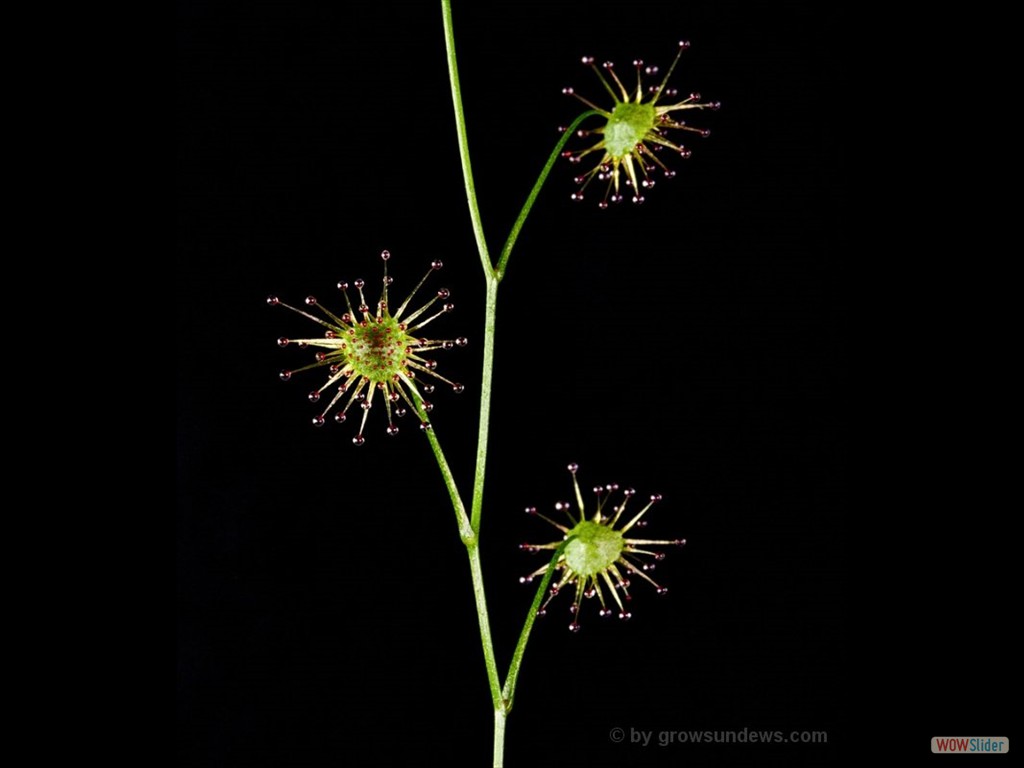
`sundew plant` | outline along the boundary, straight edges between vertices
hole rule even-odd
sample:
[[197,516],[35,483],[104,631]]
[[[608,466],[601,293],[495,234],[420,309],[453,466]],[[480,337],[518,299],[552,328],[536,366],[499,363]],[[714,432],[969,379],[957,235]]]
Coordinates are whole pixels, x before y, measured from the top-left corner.
[[[649,573],[668,550],[685,544],[684,538],[656,539],[643,535],[646,522],[663,500],[659,494],[611,484],[580,488],[578,465],[570,462],[571,498],[543,511],[530,507],[526,511],[540,520],[537,541],[519,546],[544,560],[519,580],[537,586],[507,670],[498,667],[491,630],[491,612],[504,610],[488,603],[481,564],[481,525],[488,452],[498,298],[518,237],[554,167],[561,161],[573,168],[572,199],[607,209],[619,203],[641,204],[659,180],[675,177],[680,159],[691,155],[684,138],[708,136],[707,127],[690,125],[684,117],[720,107],[696,93],[681,94],[671,85],[688,42],[674,43],[665,69],[637,59],[622,67],[584,55],[581,62],[594,73],[594,94],[563,90],[585,107],[564,129],[541,169],[500,249],[492,251],[484,232],[473,176],[457,61],[451,0],[442,0],[441,5],[455,128],[469,214],[486,288],[483,323],[482,372],[472,489],[459,488],[444,452],[444,432],[465,428],[439,417],[450,394],[471,397],[463,385],[445,375],[444,359],[467,345],[467,338],[451,328],[452,295],[438,280],[443,263],[420,254],[382,252],[376,264],[362,257],[350,269],[372,268],[378,277],[339,282],[331,298],[269,296],[267,304],[301,316],[308,330],[298,336],[281,336],[277,342],[291,357],[279,375],[284,382],[305,379],[312,410],[307,417],[315,428],[333,429],[329,422],[344,423],[347,436],[339,442],[338,451],[356,450],[368,440],[389,440],[409,431],[423,433],[447,489],[459,536],[468,557],[485,672],[494,714],[493,766],[503,766],[506,727],[535,619],[549,611],[549,605],[564,600],[569,606],[568,631],[577,632],[594,617],[631,618],[633,592],[665,595],[669,588]],[[418,258],[427,272],[418,281],[407,270],[420,268]],[[609,211],[608,226],[622,226]]]

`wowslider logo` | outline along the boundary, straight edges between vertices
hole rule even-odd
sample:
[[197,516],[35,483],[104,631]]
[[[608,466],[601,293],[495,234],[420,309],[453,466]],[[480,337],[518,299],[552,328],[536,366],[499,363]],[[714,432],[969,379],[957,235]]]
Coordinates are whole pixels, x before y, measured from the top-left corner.
[[1008,737],[932,737],[931,742],[931,753],[968,754],[1003,754],[1009,751]]

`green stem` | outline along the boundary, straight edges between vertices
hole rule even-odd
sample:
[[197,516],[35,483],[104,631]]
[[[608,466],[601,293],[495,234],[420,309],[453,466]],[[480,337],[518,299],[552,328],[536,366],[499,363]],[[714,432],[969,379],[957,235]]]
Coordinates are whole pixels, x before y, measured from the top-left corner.
[[485,306],[484,339],[476,464],[471,510],[471,525],[474,532],[479,536],[486,471],[489,430],[489,419],[492,388],[498,282],[498,278],[488,275],[487,280]]
[[548,176],[566,143],[574,134],[576,130],[583,121],[592,116],[600,114],[597,110],[588,110],[577,117],[564,132],[562,136],[555,146],[530,192],[503,246],[495,273],[499,282],[504,276],[508,260],[520,232]]
[[479,548],[479,544],[476,540],[466,547],[469,556],[474,595],[489,687],[495,711],[505,709],[505,704],[502,698],[500,678],[493,648],[493,644],[489,622],[489,614],[486,600]]
[[502,690],[502,695],[507,711],[511,710],[514,699],[516,685],[527,643],[543,599],[547,591],[555,570],[555,566],[567,546],[576,536],[565,539],[555,550],[548,567],[536,591],[534,599],[529,610],[511,662],[506,680]]
[[488,251],[474,185],[468,143],[464,111],[462,103],[455,48],[454,32],[452,23],[451,0],[442,0],[442,8],[447,56],[461,162],[468,205],[477,246],[484,272],[489,277],[494,274],[494,268]]
[[503,757],[505,730],[507,715],[507,710],[503,708],[497,708],[494,713],[495,722],[494,729],[493,764],[494,768],[503,768]]
[[[425,431],[449,493],[453,507],[456,515],[460,538],[468,546],[476,541],[476,536],[466,512],[466,510],[454,478],[434,430],[432,426]],[[429,424],[426,413],[423,409],[421,397],[416,400],[417,410],[422,422]]]

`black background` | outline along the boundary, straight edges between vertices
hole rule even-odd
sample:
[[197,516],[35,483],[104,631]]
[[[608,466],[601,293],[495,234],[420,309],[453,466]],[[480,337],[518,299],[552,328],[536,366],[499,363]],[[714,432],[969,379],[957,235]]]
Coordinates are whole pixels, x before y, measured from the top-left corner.
[[[533,634],[509,728],[508,765],[824,765],[838,763],[879,720],[865,708],[858,679],[879,643],[863,641],[850,598],[864,580],[863,532],[852,502],[848,195],[841,182],[850,147],[842,106],[846,74],[842,11],[818,4],[455,3],[455,23],[476,181],[491,249],[496,253],[546,155],[580,105],[560,93],[566,84],[604,104],[601,86],[579,57],[668,64],[680,38],[693,41],[672,79],[674,87],[723,101],[723,110],[690,119],[713,130],[640,205],[598,211],[596,188],[583,205],[569,200],[575,168],[559,162],[520,240],[501,292],[483,552],[498,656],[505,667],[532,593],[517,577],[540,564],[516,544],[550,539],[549,528],[521,512],[570,497],[567,462],[578,461],[584,487],[613,481],[665,497],[650,519],[650,535],[690,540],[656,571],[670,596],[636,585],[632,622],[600,621],[589,605],[579,635],[567,632],[567,602],[556,602]],[[336,280],[380,277],[379,250],[390,249],[396,297],[413,286],[433,258],[446,264],[431,286],[451,288],[457,310],[430,327],[438,336],[469,336],[470,347],[439,355],[439,372],[468,386],[460,397],[438,388],[433,423],[468,499],[474,450],[483,286],[463,196],[437,3],[370,4],[178,2],[179,66],[178,735],[181,766],[397,765],[410,756],[485,764],[491,744],[491,717],[465,559],[431,454],[413,422],[388,439],[381,414],[373,412],[364,447],[350,444],[356,425],[309,427],[315,409],[304,397],[322,378],[309,373],[282,384],[276,371],[302,364],[302,351],[276,348],[276,337],[314,332],[302,319],[264,305],[267,294],[298,304],[310,292],[337,308]],[[645,747],[611,742],[612,729],[828,731],[828,745]]]

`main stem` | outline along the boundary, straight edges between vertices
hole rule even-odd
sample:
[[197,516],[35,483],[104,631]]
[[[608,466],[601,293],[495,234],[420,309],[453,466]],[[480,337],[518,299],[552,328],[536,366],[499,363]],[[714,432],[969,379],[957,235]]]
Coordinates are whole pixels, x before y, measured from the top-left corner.
[[464,538],[470,562],[472,581],[482,645],[495,718],[493,756],[494,768],[503,768],[505,721],[508,709],[501,693],[501,686],[491,636],[479,547],[480,522],[485,478],[494,346],[494,338],[498,280],[488,251],[474,185],[455,49],[451,9],[451,0],[442,0],[442,9],[448,65],[456,123],[459,149],[468,206],[476,242],[487,285],[485,313],[484,350],[476,463],[471,511],[472,538],[468,541]]
[[471,511],[471,524],[473,530],[479,537],[486,470],[489,429],[489,420],[493,375],[497,298],[499,279],[490,273],[486,281],[485,314],[482,373],[476,463]]
[[495,709],[494,716],[493,768],[503,768],[504,739],[506,722],[508,713],[505,708]]
[[506,720],[511,707],[523,655],[541,599],[553,573],[553,566],[564,547],[558,549],[535,597],[515,651],[504,687],[500,683],[490,628],[479,549],[483,496],[485,485],[492,386],[498,286],[505,274],[508,260],[520,231],[541,189],[566,142],[583,120],[597,113],[591,110],[579,116],[564,133],[543,168],[503,246],[498,265],[493,263],[488,250],[474,184],[455,48],[451,0],[441,0],[447,57],[460,156],[467,202],[477,247],[486,282],[484,337],[477,450],[469,526],[467,531],[464,507],[436,438],[430,433],[431,444],[452,498],[459,524],[460,533],[468,554],[482,646],[494,711],[493,768],[502,768]]
[[495,275],[494,267],[489,254],[475,191],[468,142],[455,49],[455,44],[451,8],[451,0],[442,0],[442,8],[448,66],[454,107],[460,157],[469,210],[478,251],[485,274],[489,279]]

